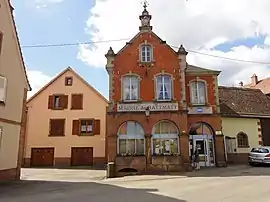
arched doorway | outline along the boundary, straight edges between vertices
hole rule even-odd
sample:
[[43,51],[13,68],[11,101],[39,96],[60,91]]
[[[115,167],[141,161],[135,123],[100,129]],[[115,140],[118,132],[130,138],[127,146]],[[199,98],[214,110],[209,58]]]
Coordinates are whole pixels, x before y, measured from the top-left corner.
[[118,155],[124,156],[135,155],[144,155],[145,153],[145,139],[143,127],[142,128],[141,124],[135,121],[126,121],[119,127],[118,132],[118,140],[117,151]]
[[195,147],[197,147],[199,151],[200,166],[208,167],[215,166],[214,137],[214,133],[212,127],[208,124],[203,122],[199,122],[191,125],[189,132],[190,152],[189,154],[191,158],[194,151]]
[[152,130],[152,154],[155,155],[169,155],[178,154],[180,150],[179,145],[179,131],[176,125],[172,122],[170,121],[164,120],[155,124]]

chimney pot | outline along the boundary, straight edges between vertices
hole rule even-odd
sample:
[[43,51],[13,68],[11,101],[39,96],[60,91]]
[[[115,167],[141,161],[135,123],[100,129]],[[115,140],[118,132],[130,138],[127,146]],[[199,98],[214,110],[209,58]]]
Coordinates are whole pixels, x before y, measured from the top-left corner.
[[256,86],[258,82],[258,76],[255,74],[253,74],[251,78],[251,84],[252,86]]

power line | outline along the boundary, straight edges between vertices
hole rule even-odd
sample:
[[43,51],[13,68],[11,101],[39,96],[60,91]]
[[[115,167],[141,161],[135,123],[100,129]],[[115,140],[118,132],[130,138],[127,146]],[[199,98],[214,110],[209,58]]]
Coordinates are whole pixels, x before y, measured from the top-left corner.
[[57,47],[74,46],[85,45],[94,44],[103,43],[114,42],[130,40],[129,38],[125,39],[120,39],[112,40],[96,41],[81,42],[75,43],[70,43],[54,44],[47,44],[31,45],[27,45],[21,47],[23,48],[40,48],[53,47]]
[[[74,43],[70,43],[54,44],[47,44],[29,45],[25,45],[21,47],[23,48],[38,48],[55,47],[59,47],[74,46],[85,45],[94,44],[105,43],[114,42],[125,41],[130,40],[130,38],[126,38],[124,39],[106,40],[95,41],[91,41]],[[232,61],[248,63],[266,65],[270,65],[270,62],[264,62],[258,61],[246,60],[231,58],[220,56],[210,54],[192,50],[188,49],[185,49],[189,52],[197,54],[211,57],[228,60]],[[169,45],[172,47],[177,49],[178,47],[173,45]]]

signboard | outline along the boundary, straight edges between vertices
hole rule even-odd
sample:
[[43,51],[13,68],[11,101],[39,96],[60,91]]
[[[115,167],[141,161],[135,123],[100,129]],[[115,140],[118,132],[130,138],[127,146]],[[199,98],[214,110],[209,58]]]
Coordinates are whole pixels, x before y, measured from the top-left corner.
[[117,111],[120,112],[143,112],[148,107],[150,111],[177,111],[178,109],[178,103],[133,103],[127,104],[129,103],[121,104],[118,103],[117,106]]

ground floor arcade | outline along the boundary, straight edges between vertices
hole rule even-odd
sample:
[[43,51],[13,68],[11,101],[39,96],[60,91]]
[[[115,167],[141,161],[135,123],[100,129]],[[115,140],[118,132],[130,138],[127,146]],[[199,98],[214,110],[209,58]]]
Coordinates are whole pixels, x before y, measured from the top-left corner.
[[226,165],[225,158],[224,138],[221,131],[221,124],[220,117],[214,115],[206,117],[182,115],[171,113],[157,113],[151,115],[151,119],[139,114],[128,114],[108,115],[107,120],[107,129],[106,148],[107,160],[115,162],[117,172],[120,171],[133,169],[139,172],[164,171],[186,171],[191,169],[191,156],[196,145],[199,150],[200,165],[205,167],[222,166]]

